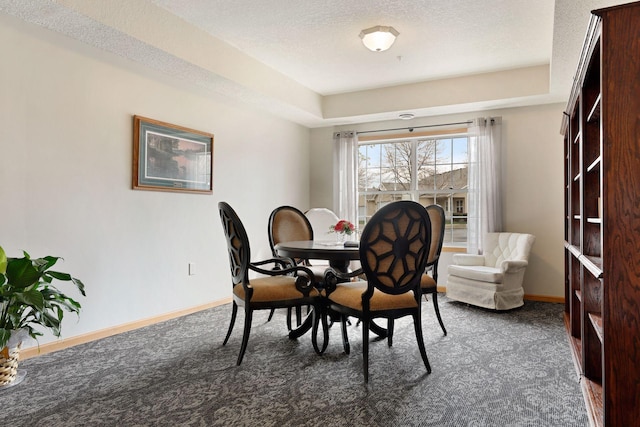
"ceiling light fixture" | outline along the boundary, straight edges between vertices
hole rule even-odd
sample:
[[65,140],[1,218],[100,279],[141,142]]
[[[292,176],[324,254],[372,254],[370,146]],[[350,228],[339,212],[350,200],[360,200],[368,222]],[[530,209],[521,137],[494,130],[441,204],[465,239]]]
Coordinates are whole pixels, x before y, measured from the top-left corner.
[[414,118],[415,117],[413,113],[401,113],[400,115],[399,113],[399,118],[403,120],[410,120]]
[[390,26],[384,26],[379,25],[362,30],[359,36],[366,47],[372,51],[377,52],[385,51],[391,47],[399,33],[399,32]]

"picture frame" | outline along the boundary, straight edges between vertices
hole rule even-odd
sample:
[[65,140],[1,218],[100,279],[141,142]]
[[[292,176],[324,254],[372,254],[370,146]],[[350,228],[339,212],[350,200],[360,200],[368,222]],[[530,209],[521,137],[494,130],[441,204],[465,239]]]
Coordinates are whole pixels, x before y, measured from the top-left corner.
[[214,135],[204,132],[156,120],[134,115],[133,146],[133,189],[142,190],[181,192],[213,194],[213,157]]

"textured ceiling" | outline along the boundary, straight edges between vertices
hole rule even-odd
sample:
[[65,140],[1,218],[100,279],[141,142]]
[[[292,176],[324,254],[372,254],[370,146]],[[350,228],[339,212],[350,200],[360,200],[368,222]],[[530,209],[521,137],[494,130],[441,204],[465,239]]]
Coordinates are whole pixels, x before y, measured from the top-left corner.
[[[297,1],[283,0],[260,1],[250,0],[151,0],[156,4],[179,16],[311,89],[323,95],[450,77],[550,63],[552,47],[554,0],[460,0],[454,1],[432,0],[361,0],[357,1],[329,0],[322,1],[308,0]],[[365,49],[358,36],[361,30],[376,25],[390,25],[400,32],[395,44],[386,52],[372,52]]]
[[[342,117],[326,115],[322,108],[346,93],[363,93],[371,89],[386,88],[388,95],[394,89],[427,82],[434,84],[452,77],[481,75],[485,73],[524,69],[533,66],[548,66],[549,88],[532,96],[508,96],[502,100],[496,95],[490,102],[449,105],[424,110],[424,115],[464,111],[470,108],[490,108],[560,101],[568,97],[591,10],[625,2],[611,0],[297,0],[43,0],[0,0],[0,12],[46,28],[194,84],[200,87],[268,110],[272,113],[311,127],[395,118],[403,106],[379,110],[377,114],[350,112]],[[394,26],[400,33],[395,44],[387,52],[375,53],[364,48],[358,36],[361,30],[378,24]]]

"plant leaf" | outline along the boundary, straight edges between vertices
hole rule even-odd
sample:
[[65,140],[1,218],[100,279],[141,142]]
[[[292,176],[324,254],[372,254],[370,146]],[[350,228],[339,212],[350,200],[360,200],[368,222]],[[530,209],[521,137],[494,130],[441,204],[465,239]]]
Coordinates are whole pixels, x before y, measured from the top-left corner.
[[0,274],[4,274],[6,272],[7,264],[7,259],[6,254],[3,248],[0,245]]
[[4,348],[9,340],[11,336],[11,330],[4,329],[0,329],[0,349]]
[[41,292],[35,289],[33,289],[28,291],[16,294],[16,299],[30,306],[32,306],[37,310],[43,310],[45,307],[45,301],[44,297]]
[[25,257],[20,259],[14,258],[9,258],[6,271],[7,281],[12,285],[18,288],[25,288],[39,281],[41,274],[33,267],[31,260]]
[[72,282],[76,285],[78,289],[83,296],[86,296],[85,289],[85,287],[82,281],[76,278],[72,278]]
[[71,275],[67,273],[63,273],[55,271],[49,271],[45,274],[51,275],[54,278],[58,280],[65,281],[71,281],[72,279]]
[[58,260],[62,258],[58,257],[47,256],[41,259],[41,260],[45,261],[43,271],[46,270],[47,270],[54,265],[55,265]]

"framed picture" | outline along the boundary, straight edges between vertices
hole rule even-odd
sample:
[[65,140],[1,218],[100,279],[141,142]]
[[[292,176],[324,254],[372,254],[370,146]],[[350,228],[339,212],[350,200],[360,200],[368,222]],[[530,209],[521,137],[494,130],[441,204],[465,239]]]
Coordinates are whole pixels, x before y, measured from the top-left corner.
[[133,181],[133,189],[164,191],[173,191],[212,194],[213,139],[213,135],[195,130],[139,116],[134,116]]

